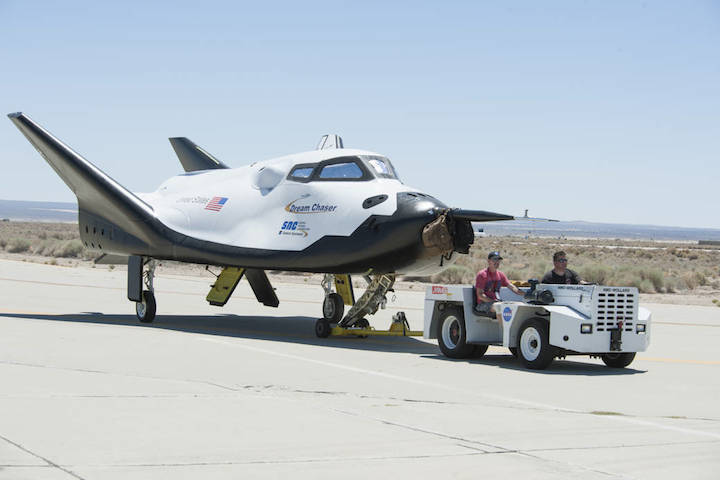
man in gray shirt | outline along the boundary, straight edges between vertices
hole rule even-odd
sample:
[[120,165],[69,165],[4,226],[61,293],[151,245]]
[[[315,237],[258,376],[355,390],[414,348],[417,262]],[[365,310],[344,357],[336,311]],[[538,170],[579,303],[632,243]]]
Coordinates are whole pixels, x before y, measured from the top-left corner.
[[563,251],[558,251],[553,256],[553,260],[554,268],[545,274],[540,283],[547,284],[586,284],[577,273],[567,268],[567,254]]

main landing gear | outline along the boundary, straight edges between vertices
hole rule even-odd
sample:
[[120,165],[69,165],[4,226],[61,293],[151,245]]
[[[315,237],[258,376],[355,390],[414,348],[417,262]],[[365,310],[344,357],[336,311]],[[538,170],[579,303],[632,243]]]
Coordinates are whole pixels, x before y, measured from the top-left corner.
[[155,270],[157,262],[154,259],[137,256],[130,256],[128,262],[128,299],[135,302],[136,306],[136,314],[140,322],[145,323],[152,323],[156,314],[156,303],[153,283]]
[[[395,280],[395,274],[376,275],[372,278],[365,277],[369,284],[365,292],[357,302],[353,302],[349,275],[337,276],[330,274],[326,274],[322,281],[322,285],[325,292],[325,298],[323,302],[323,317],[317,320],[315,326],[315,332],[318,337],[325,338],[331,334],[334,325],[344,328],[357,328],[364,329],[370,326],[369,321],[363,317],[376,313],[379,308],[384,308],[387,302],[386,293],[391,290]],[[344,307],[346,303],[353,305],[347,315],[343,317]],[[343,295],[333,291],[332,286],[334,282],[337,290],[342,289]]]

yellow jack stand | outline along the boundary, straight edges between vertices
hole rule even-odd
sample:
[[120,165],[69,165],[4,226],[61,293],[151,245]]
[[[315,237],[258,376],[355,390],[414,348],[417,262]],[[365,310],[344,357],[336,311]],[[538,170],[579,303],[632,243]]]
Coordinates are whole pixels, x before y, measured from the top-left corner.
[[363,328],[353,327],[341,327],[337,326],[331,328],[330,336],[355,336],[363,338],[370,336],[422,336],[424,331],[415,331],[409,329],[409,325],[405,316],[404,312],[399,312],[393,316],[393,321],[388,330],[377,330],[372,327]]

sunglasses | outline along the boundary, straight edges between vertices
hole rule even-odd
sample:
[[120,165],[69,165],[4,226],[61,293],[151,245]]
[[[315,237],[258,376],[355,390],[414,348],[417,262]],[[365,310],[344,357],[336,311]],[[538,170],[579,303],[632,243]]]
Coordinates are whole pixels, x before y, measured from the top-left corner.
[[567,263],[568,260],[564,258],[562,259],[555,260],[558,262],[561,263]]

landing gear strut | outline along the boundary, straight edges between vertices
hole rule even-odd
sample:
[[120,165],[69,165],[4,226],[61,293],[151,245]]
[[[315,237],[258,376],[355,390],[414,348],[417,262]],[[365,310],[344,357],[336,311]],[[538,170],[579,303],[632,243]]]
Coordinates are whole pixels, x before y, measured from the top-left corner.
[[140,322],[145,323],[152,323],[156,314],[156,304],[153,283],[156,264],[155,260],[149,259],[143,263],[142,281],[147,289],[142,291],[142,300],[136,303],[136,314]]
[[342,327],[359,326],[358,323],[362,323],[362,325],[370,325],[363,316],[375,314],[379,308],[384,308],[387,302],[386,293],[391,290],[395,280],[395,274],[383,274],[381,275],[375,275],[370,282],[365,292],[360,298],[352,307],[346,316],[339,322],[338,326]]

